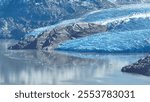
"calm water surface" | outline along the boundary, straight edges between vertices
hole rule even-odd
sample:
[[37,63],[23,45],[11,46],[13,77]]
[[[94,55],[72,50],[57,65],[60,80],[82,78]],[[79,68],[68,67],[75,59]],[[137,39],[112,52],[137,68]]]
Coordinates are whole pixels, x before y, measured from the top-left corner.
[[105,85],[112,84],[145,84],[150,84],[150,77],[145,76],[136,74],[133,74],[123,73],[120,71],[123,66],[130,64],[147,55],[148,54],[99,54],[89,53],[85,54],[77,53],[55,52],[57,51],[49,52],[49,53],[32,50],[26,50],[12,51],[5,49],[13,42],[11,41],[7,41],[1,40],[0,43],[0,84],[30,84],[35,85],[39,84],[54,85],[58,84],[61,85],[68,84],[66,85],[75,84],[107,84]]

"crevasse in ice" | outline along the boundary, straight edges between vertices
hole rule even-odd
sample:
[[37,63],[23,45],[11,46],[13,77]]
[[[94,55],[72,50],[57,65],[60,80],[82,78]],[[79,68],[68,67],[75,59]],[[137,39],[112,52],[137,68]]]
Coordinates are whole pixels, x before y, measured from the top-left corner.
[[113,32],[116,31],[127,31],[140,30],[149,29],[150,27],[150,18],[148,17],[144,18],[131,18],[127,20],[117,21],[112,22],[107,24],[108,28],[109,29],[107,30],[112,32],[113,30]]

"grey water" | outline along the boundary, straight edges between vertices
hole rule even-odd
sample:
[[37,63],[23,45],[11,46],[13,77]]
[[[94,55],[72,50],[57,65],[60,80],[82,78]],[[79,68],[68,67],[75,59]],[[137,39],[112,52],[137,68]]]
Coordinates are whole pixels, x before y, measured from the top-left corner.
[[45,52],[33,50],[7,50],[8,46],[13,43],[12,41],[8,40],[0,40],[0,84],[3,85],[94,85],[145,85],[149,85],[150,81],[149,77],[137,74],[122,73],[121,68],[126,65],[130,64],[147,55],[147,53],[137,53],[139,54],[134,53],[130,54],[126,53],[122,54],[109,54],[87,53],[75,53],[67,52],[69,53],[63,52],[52,51],[50,52]]

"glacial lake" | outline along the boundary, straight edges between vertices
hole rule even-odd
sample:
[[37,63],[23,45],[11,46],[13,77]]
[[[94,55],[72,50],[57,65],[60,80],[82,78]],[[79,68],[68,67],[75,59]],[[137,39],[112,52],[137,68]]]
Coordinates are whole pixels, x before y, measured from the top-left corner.
[[0,40],[0,84],[3,85],[90,85],[94,84],[95,85],[150,85],[150,77],[145,76],[137,74],[122,73],[121,68],[126,65],[133,63],[147,55],[147,53],[137,53],[127,54],[129,53],[121,54],[109,54],[87,53],[83,53],[61,52],[55,51],[49,52],[45,52],[33,50],[7,50],[7,48],[12,42],[13,41],[5,40]]

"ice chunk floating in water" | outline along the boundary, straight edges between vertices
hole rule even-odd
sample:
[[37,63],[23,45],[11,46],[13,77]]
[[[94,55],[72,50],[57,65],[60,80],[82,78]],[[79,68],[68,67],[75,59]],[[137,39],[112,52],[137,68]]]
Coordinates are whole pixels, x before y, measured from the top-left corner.
[[65,42],[62,44],[60,44],[56,50],[72,51],[81,52],[97,52],[106,53],[125,52],[149,52],[150,50],[150,30],[146,29],[148,30],[138,30],[134,31],[120,32],[111,32],[101,33],[90,36],[87,37],[74,40],[72,40]]

